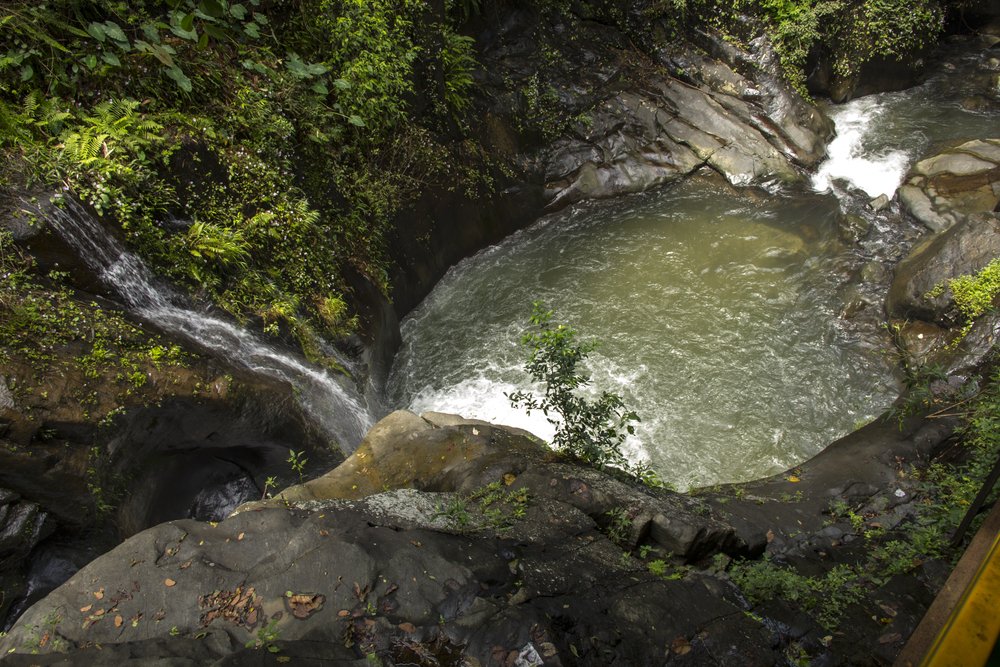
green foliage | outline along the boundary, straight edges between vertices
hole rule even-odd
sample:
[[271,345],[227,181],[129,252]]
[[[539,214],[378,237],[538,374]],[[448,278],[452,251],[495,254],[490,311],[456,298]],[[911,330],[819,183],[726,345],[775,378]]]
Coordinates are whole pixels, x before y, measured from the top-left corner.
[[622,451],[626,436],[634,433],[634,425],[639,416],[626,408],[621,396],[604,391],[594,400],[580,394],[580,390],[590,383],[589,377],[579,367],[595,345],[576,342],[576,331],[566,326],[552,324],[553,312],[545,310],[539,302],[534,302],[530,321],[537,329],[523,335],[523,342],[531,351],[525,369],[535,381],[544,383],[544,394],[539,398],[528,392],[518,391],[506,395],[513,406],[542,411],[557,429],[551,444],[557,449],[571,454],[597,467],[612,467],[631,473],[635,469]]
[[482,522],[476,522],[476,526],[485,526],[502,533],[511,529],[517,522],[525,517],[530,499],[527,488],[506,489],[503,482],[496,481],[481,487],[466,495],[455,494],[447,505],[439,505],[436,516],[446,517],[452,525],[462,530],[474,524],[474,511],[482,518]]
[[362,273],[386,290],[385,229],[398,208],[429,185],[462,186],[455,152],[408,118],[422,47],[445,35],[446,53],[436,54],[447,68],[445,98],[434,104],[460,115],[467,109],[475,64],[469,40],[423,18],[427,8],[418,0],[310,0],[300,3],[264,3],[257,0],[173,0],[169,3],[65,0],[57,3],[0,4],[0,148],[8,173],[20,171],[25,181],[64,188],[123,230],[126,243],[159,271],[242,319],[260,318],[269,332],[295,334],[307,354],[326,364],[318,337],[349,335],[358,320],[346,307],[344,269]]
[[631,546],[629,538],[632,529],[633,519],[631,512],[627,509],[623,507],[615,507],[605,513],[608,521],[605,531],[611,541],[621,548],[624,549]]
[[305,468],[308,462],[308,458],[304,456],[304,451],[297,451],[290,449],[288,458],[285,460],[289,464],[293,472],[298,475],[300,483],[304,482]]
[[[953,345],[957,345],[968,333],[977,319],[993,309],[995,300],[1000,293],[1000,258],[996,258],[975,274],[959,276],[947,281],[947,287],[952,294],[956,307],[964,320],[962,328]],[[933,297],[940,295],[945,287],[939,285],[927,295]]]
[[849,605],[862,599],[863,593],[858,572],[849,566],[841,564],[833,567],[823,577],[808,577],[799,574],[792,569],[779,566],[766,558],[760,561],[750,562],[745,561],[734,563],[729,570],[730,577],[740,588],[751,603],[756,604],[775,599],[780,599],[798,605],[814,613],[821,625],[828,630],[834,630]]
[[474,53],[474,40],[470,37],[458,34],[445,25],[443,29],[443,47],[441,55],[445,89],[444,94],[446,107],[457,120],[468,110],[471,103],[471,93],[474,83],[472,73],[478,66]]
[[312,15],[309,27],[313,38],[322,46],[317,50],[325,54],[325,64],[335,75],[336,80],[345,82],[345,90],[350,92],[337,100],[347,117],[358,119],[353,123],[367,127],[371,138],[381,138],[406,119],[406,101],[413,91],[413,66],[419,52],[414,35],[414,23],[424,5],[418,0],[314,0],[310,3]]
[[786,79],[805,95],[806,62],[815,51],[824,50],[829,54],[838,75],[848,78],[858,73],[863,65],[876,57],[901,58],[932,42],[943,28],[946,9],[958,4],[950,0],[737,0],[730,2],[715,0],[675,0],[656,5],[659,14],[667,15],[680,13],[688,23],[712,25],[735,41],[747,44],[764,28],[778,54]]

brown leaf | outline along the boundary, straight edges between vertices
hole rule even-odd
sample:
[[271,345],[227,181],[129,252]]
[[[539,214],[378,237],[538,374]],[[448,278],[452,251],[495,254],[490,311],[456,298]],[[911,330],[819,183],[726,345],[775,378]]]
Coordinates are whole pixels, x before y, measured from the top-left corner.
[[771,543],[774,539],[775,537],[775,533],[771,530],[769,529],[766,534],[766,539],[767,543]]
[[390,595],[399,589],[398,585],[394,583],[391,583],[387,588],[384,594],[382,595],[386,596]]
[[329,531],[325,529],[321,529],[318,534],[322,537],[326,537],[329,536]]
[[188,560],[183,563],[179,566],[179,569],[184,570],[188,569],[192,565],[192,561]]
[[341,609],[343,610],[338,611],[338,617],[344,618],[350,615],[350,611],[346,609]]
[[165,610],[161,609],[154,613],[153,619],[156,621],[160,621],[164,619],[166,614],[165,615]]
[[116,615],[114,618],[114,625],[116,628],[120,628],[123,624],[124,621],[121,615]]
[[691,651],[691,646],[688,640],[684,636],[679,636],[674,639],[671,645],[671,650],[678,655],[684,655]]
[[245,532],[240,532],[237,537],[237,541],[241,541],[243,540],[245,536]]
[[164,581],[164,585],[167,587],[172,587],[176,585],[176,581],[170,578],[166,578]]
[[93,594],[96,599],[99,600],[103,599],[104,595],[104,589],[102,586],[102,588],[95,592]]
[[46,631],[41,638],[38,645],[40,647],[46,646],[49,641],[51,637],[50,632]]
[[321,594],[294,594],[285,598],[286,605],[294,617],[301,620],[307,618],[314,613],[322,608],[325,602],[325,596]]
[[417,630],[414,624],[407,622],[403,622],[398,625],[399,629],[408,634],[414,634]]
[[89,612],[92,608],[94,604],[89,604],[79,609],[81,613],[85,613]]
[[99,617],[104,615],[105,613],[105,609],[98,609],[94,612],[94,616],[95,616]]

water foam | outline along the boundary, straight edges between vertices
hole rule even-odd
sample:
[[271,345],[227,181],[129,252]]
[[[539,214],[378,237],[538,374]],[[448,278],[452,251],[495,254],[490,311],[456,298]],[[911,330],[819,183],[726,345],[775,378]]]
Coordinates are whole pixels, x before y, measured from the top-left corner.
[[872,197],[883,195],[891,197],[902,182],[912,158],[906,151],[897,149],[872,149],[873,135],[879,119],[887,110],[886,104],[873,96],[859,98],[831,109],[829,114],[836,127],[837,135],[827,147],[828,156],[811,180],[815,191],[823,192],[831,190],[835,181],[845,182],[852,188],[862,190]]

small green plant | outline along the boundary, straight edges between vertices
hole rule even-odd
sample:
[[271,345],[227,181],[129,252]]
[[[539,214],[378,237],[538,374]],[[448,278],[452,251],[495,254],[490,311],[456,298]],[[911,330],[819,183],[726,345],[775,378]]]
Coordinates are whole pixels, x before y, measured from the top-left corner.
[[[950,347],[955,348],[970,331],[976,320],[994,308],[994,302],[1000,293],[1000,258],[996,258],[975,274],[957,276],[947,281],[947,289],[951,291],[956,307],[964,320],[960,331],[956,338],[951,342]],[[944,292],[945,286],[940,283],[925,296],[932,298],[939,296]]]
[[280,631],[277,626],[278,620],[272,620],[267,624],[258,629],[255,637],[247,641],[245,645],[246,648],[257,649],[263,648],[272,653],[278,653],[281,649],[276,643],[280,637]]
[[273,476],[268,476],[265,480],[264,487],[262,493],[262,501],[270,496],[270,490],[276,487],[276,478]]
[[285,461],[290,464],[292,471],[298,475],[300,483],[304,481],[305,469],[308,462],[308,458],[304,456],[304,451],[297,452],[290,448],[288,457]]
[[604,513],[608,520],[605,531],[611,541],[623,549],[628,545],[633,521],[631,513],[625,507],[616,507]]
[[850,566],[841,564],[834,567],[821,577],[809,577],[801,575],[789,568],[778,566],[766,556],[764,560],[753,562],[742,561],[731,564],[729,572],[730,576],[751,602],[755,604],[777,598],[799,605],[814,613],[820,624],[829,631],[835,629],[848,605],[859,601],[863,596],[859,573]]
[[471,519],[466,502],[462,497],[456,494],[446,505],[442,504],[439,505],[435,517],[442,516],[446,518],[455,526],[459,528],[464,528],[470,524]]
[[556,449],[567,452],[599,468],[609,467],[640,475],[646,468],[640,470],[628,461],[622,449],[626,436],[635,433],[634,423],[639,420],[635,412],[627,409],[619,395],[604,391],[594,400],[582,395],[579,391],[590,383],[590,377],[579,368],[595,345],[577,342],[575,331],[567,326],[552,323],[553,313],[544,309],[540,302],[534,302],[530,322],[537,329],[524,334],[522,341],[531,351],[525,369],[534,380],[544,384],[544,393],[540,398],[526,391],[516,391],[506,395],[513,406],[525,408],[529,414],[533,410],[541,410],[556,428],[552,443]]

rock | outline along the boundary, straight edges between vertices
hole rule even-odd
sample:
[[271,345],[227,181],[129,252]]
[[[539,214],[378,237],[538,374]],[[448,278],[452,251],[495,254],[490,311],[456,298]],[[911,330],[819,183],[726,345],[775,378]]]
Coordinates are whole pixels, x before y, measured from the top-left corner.
[[871,229],[871,223],[868,219],[861,215],[853,214],[845,214],[840,218],[838,229],[839,235],[842,240],[849,243],[857,243],[867,237]]
[[[306,501],[242,512],[216,526],[179,520],[147,530],[92,563],[24,615],[0,643],[3,654],[74,652],[99,644],[105,657],[153,645],[160,660],[186,654],[191,637],[202,639],[208,662],[223,658],[242,663],[272,646],[294,662],[319,645],[331,665],[373,652],[403,663],[404,649],[418,651],[431,644],[454,646],[456,653],[487,665],[498,650],[504,655],[521,653],[529,643],[551,664],[646,664],[662,655],[662,637],[688,636],[716,618],[732,618],[734,636],[753,637],[753,623],[719,593],[694,578],[666,581],[634,567],[596,529],[546,520],[557,502],[542,498],[531,502],[544,531],[521,532],[518,523],[503,539],[517,550],[514,560],[497,547],[497,536],[444,527],[437,495],[402,489],[351,501]],[[744,654],[771,650],[748,639],[734,642]]]
[[897,268],[895,278],[888,294],[886,306],[890,317],[901,319],[916,318],[946,326],[953,326],[958,321],[950,294],[946,289],[933,298],[927,295],[936,287],[945,285],[947,280],[962,275],[972,274],[980,270],[993,259],[1000,256],[1000,216],[991,213],[975,215],[964,218],[946,231],[931,237],[916,246]]
[[888,195],[882,194],[869,202],[868,207],[872,210],[878,212],[887,208],[891,201]]
[[887,279],[889,272],[882,262],[878,261],[872,261],[867,263],[862,267],[860,275],[862,281],[868,283],[881,283]]
[[0,624],[6,619],[9,609],[25,589],[25,575],[30,555],[40,542],[53,533],[56,527],[55,523],[47,512],[36,503],[23,499],[16,493],[0,486],[0,582],[3,586],[0,598]]
[[971,141],[921,161],[914,165],[899,192],[900,200],[913,216],[933,231],[940,232],[952,226],[964,215],[980,212],[993,212],[1000,201],[1000,138]]
[[0,376],[0,414],[5,411],[14,410],[15,406],[14,397],[11,391],[7,385],[6,380],[3,376]]
[[919,367],[932,362],[932,355],[950,342],[951,336],[947,330],[933,324],[919,320],[899,322],[899,327],[896,331],[896,338],[906,356],[911,367]]
[[636,546],[647,534],[667,551],[691,561],[720,550],[738,553],[745,549],[729,526],[704,513],[698,502],[672,492],[654,495],[590,468],[555,462],[551,451],[533,436],[524,431],[432,412],[420,417],[405,411],[397,411],[380,421],[365,438],[356,452],[338,467],[319,478],[288,488],[271,501],[246,505],[240,510],[289,502],[363,497],[384,489],[412,487],[435,492],[469,492],[502,478],[514,488],[526,488],[532,497],[546,498],[572,507],[604,525],[609,511],[624,508],[629,516],[628,545]]

